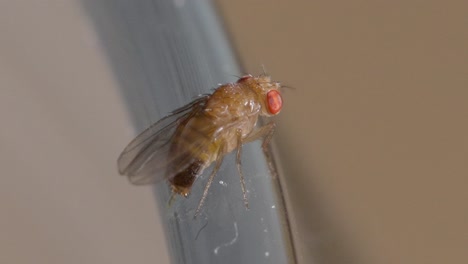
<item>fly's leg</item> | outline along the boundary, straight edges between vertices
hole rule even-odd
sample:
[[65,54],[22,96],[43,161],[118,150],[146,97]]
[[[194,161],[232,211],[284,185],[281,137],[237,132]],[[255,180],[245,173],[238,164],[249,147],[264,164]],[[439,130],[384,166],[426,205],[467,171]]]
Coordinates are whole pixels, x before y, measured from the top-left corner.
[[170,198],[168,202],[167,207],[171,207],[174,201],[175,201],[175,197],[176,193],[172,192]]
[[268,150],[268,147],[274,133],[274,132],[276,125],[274,122],[270,122],[254,131],[246,137],[243,141],[243,143],[248,143],[264,137],[264,139],[262,145],[263,151]]
[[268,152],[269,145],[274,134],[275,128],[276,128],[276,124],[277,123],[271,122],[264,127],[268,127],[266,129],[265,135],[266,133],[264,140],[262,144],[262,147],[265,152]]
[[269,148],[269,144],[273,136],[276,125],[274,122],[270,122],[254,131],[245,138],[243,143],[246,143],[254,141],[263,137],[264,139],[262,145],[262,149],[267,160],[268,165],[270,172],[275,178],[277,175],[277,173],[273,163]]
[[247,196],[246,192],[245,183],[244,177],[242,171],[241,161],[242,143],[243,145],[242,136],[242,132],[239,128],[236,133],[237,135],[237,148],[236,163],[238,171],[240,178],[241,187],[243,194],[243,198],[244,204],[246,208],[249,208]]
[[202,208],[207,196],[210,187],[214,179],[214,177],[218,171],[222,163],[224,156],[224,144],[221,144],[221,146],[217,154],[217,157],[215,165],[212,172],[209,177],[208,182],[207,182],[201,199],[198,205],[194,215],[194,218],[196,218],[200,212],[201,208]]

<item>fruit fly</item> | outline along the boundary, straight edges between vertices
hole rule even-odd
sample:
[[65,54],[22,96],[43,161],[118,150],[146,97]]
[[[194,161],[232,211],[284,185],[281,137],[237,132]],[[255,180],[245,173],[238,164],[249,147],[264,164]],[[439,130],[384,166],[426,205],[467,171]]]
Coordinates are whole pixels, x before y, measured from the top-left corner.
[[209,177],[201,199],[195,212],[196,217],[204,203],[213,180],[221,165],[225,155],[236,150],[236,162],[243,194],[244,205],[248,208],[245,184],[241,166],[241,152],[243,144],[264,138],[262,147],[266,150],[275,128],[275,123],[271,122],[261,127],[256,127],[259,116],[271,117],[278,114],[282,107],[281,86],[279,82],[272,81],[269,75],[264,74],[259,76],[246,75],[240,78],[234,83],[230,83],[219,86],[211,95],[204,95],[184,106],[174,111],[139,134],[123,151],[118,159],[118,168],[120,174],[128,176],[131,183],[138,185],[154,183],[167,178],[173,193],[187,197],[196,178],[210,165],[214,163],[213,169]]

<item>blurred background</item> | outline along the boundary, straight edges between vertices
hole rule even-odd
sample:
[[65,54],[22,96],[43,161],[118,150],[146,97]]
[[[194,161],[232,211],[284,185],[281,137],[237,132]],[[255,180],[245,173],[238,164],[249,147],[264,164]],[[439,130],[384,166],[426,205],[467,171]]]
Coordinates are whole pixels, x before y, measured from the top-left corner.
[[[262,63],[274,79],[295,88],[284,95],[284,110],[278,117],[278,130],[275,138],[282,169],[287,172],[286,185],[299,260],[303,263],[452,263],[468,259],[468,191],[468,30],[467,2],[458,1],[233,1],[221,0],[216,2],[232,42],[247,72],[259,74]],[[116,157],[134,134],[117,82],[91,22],[79,1],[0,1],[0,121],[0,163],[3,170],[0,188],[0,263],[133,263],[168,263],[166,246],[150,187],[133,187],[116,172]]]

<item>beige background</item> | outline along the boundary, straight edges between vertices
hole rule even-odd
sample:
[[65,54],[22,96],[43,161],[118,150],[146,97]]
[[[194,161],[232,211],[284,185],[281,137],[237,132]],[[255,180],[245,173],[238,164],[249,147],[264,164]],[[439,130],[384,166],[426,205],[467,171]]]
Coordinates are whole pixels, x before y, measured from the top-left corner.
[[[467,4],[454,1],[313,1],[218,1],[235,45],[249,72],[259,73],[262,63],[273,77],[297,89],[286,93],[284,110],[279,117],[277,139],[293,208],[300,259],[306,264],[315,260],[320,263],[461,263],[468,259],[468,191],[468,106],[468,26]],[[150,187],[133,188],[116,174],[115,159],[121,149],[133,135],[115,80],[87,17],[75,2],[60,1],[37,4],[32,1],[0,1],[0,121],[0,163],[2,170],[0,189],[0,263],[154,263],[167,263],[167,258]]]
[[283,162],[287,171],[299,226],[303,258],[321,260],[320,263],[465,263],[468,259],[468,31],[467,1],[457,1],[226,1],[221,4],[236,46],[249,72],[259,72],[259,65],[263,62],[273,77],[297,89],[286,94],[284,110],[278,118],[280,122],[277,137]]
[[116,165],[117,156],[134,134],[117,88],[117,84],[86,15],[75,1],[3,1],[0,5],[0,118],[2,125],[0,132],[0,161],[2,172],[0,187],[0,263],[71,264],[102,263],[169,263],[151,187],[136,188],[129,185],[127,180],[118,176]]

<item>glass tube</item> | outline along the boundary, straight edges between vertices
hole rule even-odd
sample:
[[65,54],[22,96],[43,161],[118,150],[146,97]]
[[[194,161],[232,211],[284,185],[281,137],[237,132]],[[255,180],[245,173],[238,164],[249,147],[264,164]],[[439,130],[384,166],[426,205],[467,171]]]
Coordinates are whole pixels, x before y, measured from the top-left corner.
[[[199,94],[211,93],[218,83],[234,82],[242,74],[215,9],[210,1],[158,0],[126,1],[110,1],[82,1],[83,5],[94,25],[116,76],[133,123],[136,133],[141,131],[173,110],[188,103]],[[250,209],[244,207],[241,189],[233,152],[226,156],[212,186],[199,216],[195,220],[193,216],[212,166],[205,170],[204,174],[195,181],[191,194],[188,198],[177,196],[174,202],[169,204],[171,193],[168,184],[155,184],[155,196],[163,222],[172,263],[244,263],[297,263],[286,211],[278,177],[272,171],[274,164],[267,161],[258,141],[243,146],[242,158]]]

